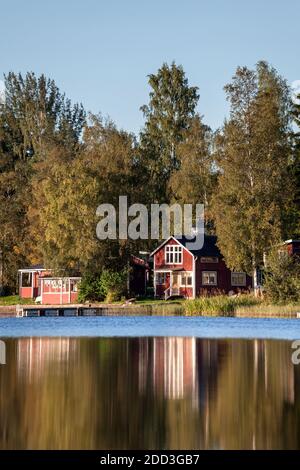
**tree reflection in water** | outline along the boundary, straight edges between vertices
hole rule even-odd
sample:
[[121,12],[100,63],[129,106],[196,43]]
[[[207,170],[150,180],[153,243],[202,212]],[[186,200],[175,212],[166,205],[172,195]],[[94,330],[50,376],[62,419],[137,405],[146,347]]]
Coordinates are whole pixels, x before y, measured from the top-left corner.
[[0,449],[211,449],[215,448],[234,449],[257,449],[300,448],[299,430],[300,416],[300,366],[294,366],[291,361],[291,346],[289,342],[264,340],[215,340],[188,338],[27,338],[7,340],[7,364],[0,367]]

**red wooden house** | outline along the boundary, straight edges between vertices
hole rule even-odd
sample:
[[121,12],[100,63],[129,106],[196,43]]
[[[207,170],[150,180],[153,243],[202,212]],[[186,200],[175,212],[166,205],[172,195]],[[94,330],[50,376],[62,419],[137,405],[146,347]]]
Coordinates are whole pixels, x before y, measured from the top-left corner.
[[214,236],[205,235],[204,245],[201,249],[191,250],[187,249],[186,245],[192,241],[185,238],[178,238],[171,236],[155,249],[151,255],[154,257],[154,292],[156,297],[167,299],[174,296],[181,296],[187,298],[193,298],[204,294],[227,293],[248,290],[252,287],[252,278],[243,272],[233,272],[227,267],[216,243],[218,239]]
[[288,240],[283,243],[281,250],[286,250],[288,254],[292,256],[297,255],[299,255],[300,257],[300,240],[294,240],[290,239],[292,240]]
[[61,304],[76,303],[78,298],[78,285],[81,279],[80,277],[58,276],[54,276],[52,271],[46,269],[40,265],[36,265],[18,271],[19,290],[19,296],[22,298],[26,298],[39,299],[41,304]]

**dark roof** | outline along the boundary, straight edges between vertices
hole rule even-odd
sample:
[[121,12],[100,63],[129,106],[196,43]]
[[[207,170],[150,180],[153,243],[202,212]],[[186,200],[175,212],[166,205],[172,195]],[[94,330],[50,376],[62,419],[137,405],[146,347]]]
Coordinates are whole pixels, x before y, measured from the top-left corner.
[[149,266],[147,262],[144,258],[135,256],[136,255],[131,255],[131,260],[130,258],[131,264],[145,268],[148,268]]
[[[195,256],[202,257],[220,257],[222,256],[220,251],[218,247],[217,246],[217,237],[212,235],[204,235],[204,243],[203,248],[199,249],[188,248],[191,253]],[[183,236],[184,237],[178,238],[180,237],[175,237],[182,245],[186,247],[187,244],[192,243],[196,240],[194,239],[189,239]]]

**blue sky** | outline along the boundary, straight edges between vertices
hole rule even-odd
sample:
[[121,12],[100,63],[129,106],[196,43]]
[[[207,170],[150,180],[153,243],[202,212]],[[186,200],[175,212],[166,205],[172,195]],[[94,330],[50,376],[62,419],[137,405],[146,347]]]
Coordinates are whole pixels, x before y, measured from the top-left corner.
[[148,101],[147,75],[156,71],[163,62],[175,62],[184,66],[190,84],[199,86],[200,98],[198,110],[204,117],[205,122],[214,128],[220,126],[228,112],[223,87],[230,79],[238,65],[254,66],[259,59],[268,60],[290,83],[300,79],[299,38],[300,0],[184,0],[109,0],[59,0],[0,0],[1,21],[0,36],[0,76],[11,70],[15,72],[33,70],[38,74],[43,73],[55,79],[59,87],[74,101],[81,101],[88,110],[110,116],[120,127],[137,133],[143,124],[143,118],[139,108]]

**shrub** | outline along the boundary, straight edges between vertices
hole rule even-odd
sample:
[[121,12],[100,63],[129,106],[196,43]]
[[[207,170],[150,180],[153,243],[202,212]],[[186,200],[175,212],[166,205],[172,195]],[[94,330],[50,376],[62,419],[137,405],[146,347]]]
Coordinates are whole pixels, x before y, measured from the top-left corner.
[[119,272],[105,269],[102,272],[100,276],[94,276],[88,273],[82,280],[79,287],[79,293],[78,298],[79,302],[92,301],[101,301],[105,300],[108,302],[112,302],[120,300],[126,295],[127,289],[127,278],[128,280],[127,270],[123,270]]
[[121,270],[123,271],[117,272],[109,270],[103,270],[100,279],[102,292],[107,302],[111,302],[115,301],[120,300],[126,295],[127,289],[128,271],[125,269]]
[[152,287],[147,286],[146,291],[146,297],[149,298],[154,298],[154,288]]
[[92,301],[101,301],[104,299],[105,295],[104,295],[101,283],[101,276],[93,276],[88,274],[83,277],[80,283],[79,287],[79,291],[78,298],[79,302]]
[[300,261],[298,257],[292,256],[285,252],[279,252],[276,250],[270,254],[267,261],[268,265],[265,273],[264,290],[266,298],[275,303],[283,303],[300,301]]

